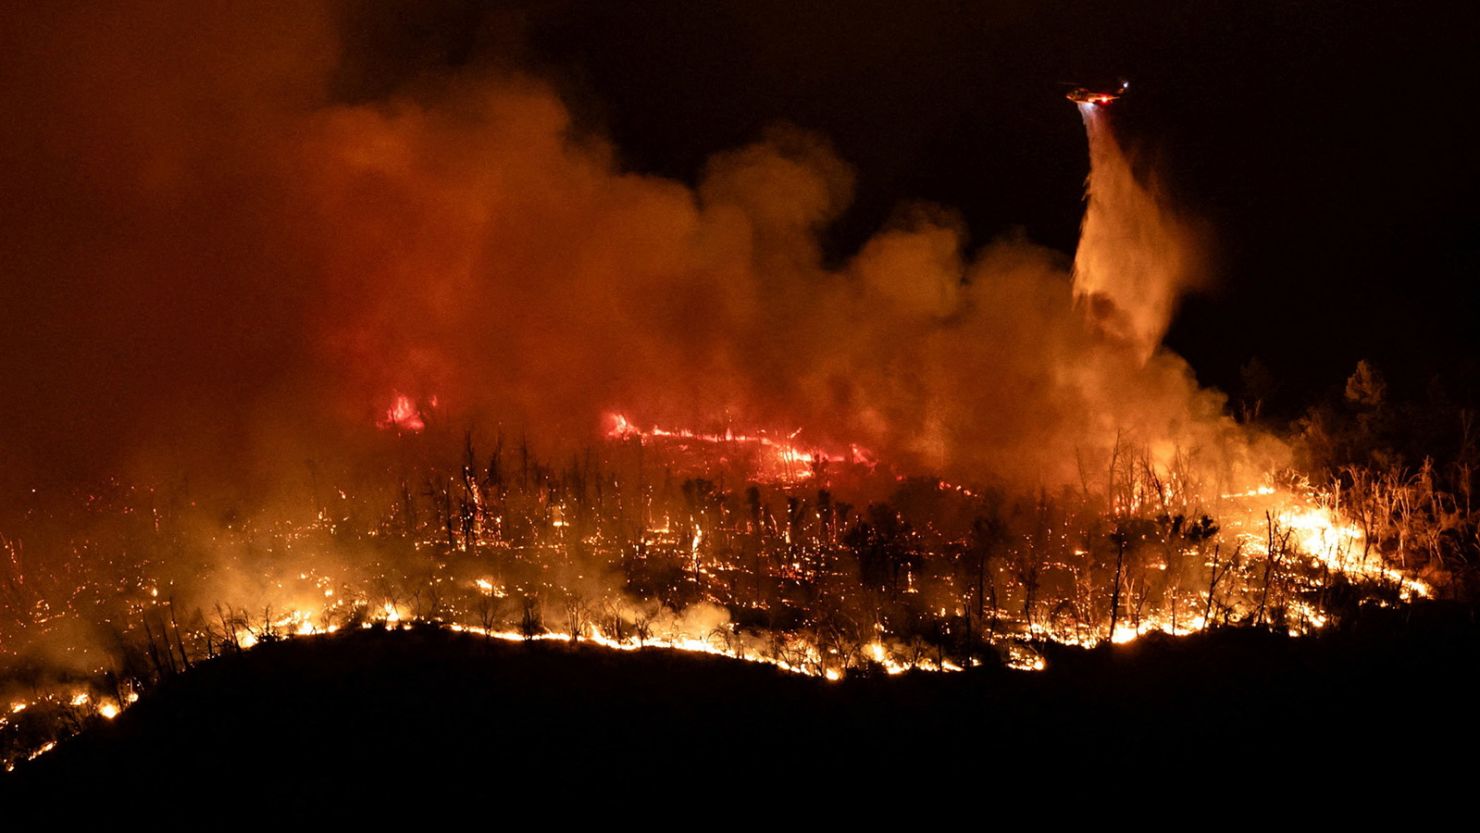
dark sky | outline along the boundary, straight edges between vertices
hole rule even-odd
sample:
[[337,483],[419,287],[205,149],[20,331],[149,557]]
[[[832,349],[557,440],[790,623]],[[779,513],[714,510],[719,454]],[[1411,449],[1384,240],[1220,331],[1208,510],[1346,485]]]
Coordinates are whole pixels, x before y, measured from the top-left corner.
[[1128,77],[1133,95],[1117,104],[1117,129],[1147,165],[1161,172],[1179,204],[1216,228],[1214,289],[1186,302],[1168,340],[1210,384],[1237,390],[1240,365],[1256,355],[1275,373],[1286,409],[1304,404],[1317,389],[1340,382],[1359,357],[1377,361],[1400,387],[1419,390],[1436,370],[1463,390],[1464,366],[1480,354],[1473,326],[1480,309],[1475,121],[1480,28],[1454,4],[1318,2],[811,2],[646,0],[642,2],[409,3],[355,11],[342,86],[346,98],[374,98],[425,75],[512,62],[558,80],[586,124],[613,137],[627,167],[693,181],[709,154],[754,140],[768,124],[783,120],[823,133],[858,171],[857,200],[828,238],[835,257],[843,258],[909,200],[929,200],[960,210],[978,244],[1019,226],[1033,239],[1071,251],[1077,231],[1087,160],[1079,120],[1058,83]]

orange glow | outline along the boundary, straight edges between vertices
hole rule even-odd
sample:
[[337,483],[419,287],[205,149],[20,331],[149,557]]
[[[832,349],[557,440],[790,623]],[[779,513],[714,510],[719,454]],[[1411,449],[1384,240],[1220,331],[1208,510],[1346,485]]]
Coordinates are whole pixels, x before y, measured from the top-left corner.
[[873,468],[878,464],[872,452],[856,444],[850,444],[847,451],[826,451],[819,448],[808,450],[797,442],[801,429],[784,436],[769,434],[763,431],[751,433],[737,433],[729,427],[722,433],[708,433],[685,428],[672,429],[655,426],[643,431],[623,414],[611,413],[607,415],[608,428],[605,437],[616,440],[637,440],[641,442],[668,441],[679,443],[695,443],[713,446],[752,447],[761,450],[758,476],[785,482],[803,481],[814,477],[817,465],[825,463],[843,463]]
[[392,404],[385,412],[384,418],[376,422],[377,427],[383,430],[395,430],[399,432],[406,432],[417,433],[425,429],[425,421],[413,400],[408,396],[397,393]]

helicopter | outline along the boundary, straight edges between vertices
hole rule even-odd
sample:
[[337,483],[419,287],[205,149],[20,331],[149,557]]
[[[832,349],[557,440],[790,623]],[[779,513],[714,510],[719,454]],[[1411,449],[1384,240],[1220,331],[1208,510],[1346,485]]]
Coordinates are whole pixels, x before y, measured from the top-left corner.
[[1087,104],[1095,106],[1105,106],[1120,98],[1128,91],[1129,81],[1125,79],[1120,79],[1117,85],[1112,87],[1095,87],[1075,86],[1065,97],[1077,104]]

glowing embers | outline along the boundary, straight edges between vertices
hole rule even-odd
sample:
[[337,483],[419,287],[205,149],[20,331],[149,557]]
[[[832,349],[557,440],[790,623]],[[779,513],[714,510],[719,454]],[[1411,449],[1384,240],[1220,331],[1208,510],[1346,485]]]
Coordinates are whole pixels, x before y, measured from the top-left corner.
[[5,771],[13,771],[20,762],[34,760],[56,748],[59,742],[85,727],[94,717],[109,722],[139,699],[139,694],[126,684],[105,693],[94,687],[78,689],[63,685],[46,688],[35,688],[30,700],[17,700],[0,709],[0,744],[4,747],[0,759]]
[[[385,410],[384,417],[376,421],[376,426],[383,430],[393,430],[404,433],[419,433],[425,429],[426,423],[415,401],[410,397],[398,392],[394,397],[392,404]],[[436,407],[436,398],[434,396],[430,401],[431,406]]]
[[717,450],[721,460],[728,460],[730,456],[752,455],[752,476],[764,480],[791,483],[813,479],[824,466],[835,463],[859,466],[872,470],[878,463],[872,452],[856,444],[850,444],[846,452],[810,447],[799,442],[800,429],[784,435],[758,431],[751,433],[737,433],[728,426],[723,433],[705,432],[685,428],[671,429],[656,426],[643,430],[622,414],[612,413],[607,415],[606,438],[614,440],[635,440],[644,444],[661,443],[677,448],[699,447]]

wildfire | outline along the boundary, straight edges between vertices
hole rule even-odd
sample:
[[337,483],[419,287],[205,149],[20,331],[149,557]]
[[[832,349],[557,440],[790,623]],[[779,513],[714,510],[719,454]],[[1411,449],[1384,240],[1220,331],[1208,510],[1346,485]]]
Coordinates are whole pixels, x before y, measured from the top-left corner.
[[[397,393],[392,403],[386,410],[383,418],[376,422],[377,427],[383,430],[395,430],[399,432],[419,433],[426,428],[425,422],[415,402],[409,397],[403,394]],[[435,406],[435,397],[432,402]]]
[[1298,554],[1322,569],[1379,585],[1396,587],[1402,600],[1432,597],[1432,588],[1423,580],[1387,565],[1366,539],[1361,528],[1342,516],[1339,509],[1306,485],[1298,485],[1286,491],[1267,486],[1224,497],[1242,505],[1243,511],[1229,511],[1230,522],[1249,551],[1269,559],[1273,547],[1273,556],[1279,558],[1286,554]]
[[[158,476],[156,483],[117,484],[117,500],[89,494],[83,509],[18,504],[27,547],[0,535],[0,659],[28,673],[31,657],[66,657],[48,681],[1,679],[0,763],[42,753],[75,727],[117,717],[154,684],[242,651],[360,629],[441,628],[498,640],[582,643],[622,651],[656,648],[724,656],[835,682],[859,674],[957,671],[988,663],[1041,671],[1048,642],[1086,646],[1240,626],[1300,636],[1327,627],[1358,608],[1432,596],[1446,570],[1436,527],[1432,557],[1320,490],[1246,480],[1201,491],[1214,474],[1168,470],[1166,447],[1213,448],[1217,472],[1268,456],[1162,344],[1178,299],[1204,260],[1199,241],[1117,144],[1109,112],[1129,83],[1069,91],[1091,133],[1091,189],[1071,281],[1039,245],[980,246],[946,211],[915,212],[841,262],[823,227],[843,209],[836,184],[846,167],[820,142],[781,137],[719,160],[697,189],[627,175],[608,142],[567,142],[559,103],[523,78],[516,95],[452,96],[493,105],[500,117],[439,118],[434,109],[337,101],[274,148],[314,174],[306,189],[250,203],[333,220],[344,235],[290,232],[307,251],[259,265],[265,279],[308,262],[304,299],[370,292],[364,302],[301,310],[302,333],[331,340],[274,365],[272,390],[325,396],[302,381],[327,379],[324,356],[362,356],[351,365],[437,368],[434,384],[502,415],[569,411],[521,436],[517,455],[474,445],[474,423],[459,454],[419,433],[453,427],[424,381],[403,377],[353,404],[354,429],[385,442],[311,445],[328,431],[268,436],[280,424],[185,410],[208,434],[131,448],[127,430],[161,406],[103,422],[119,433],[56,430],[104,408],[89,400],[31,438],[86,436],[110,448],[66,447],[58,475],[85,461]],[[818,412],[817,396],[846,404],[866,434],[797,422],[657,424],[582,406],[617,389],[652,416],[704,383],[715,398],[753,389],[778,367],[799,377],[768,398],[792,415]],[[600,420],[598,448],[530,449],[571,419]],[[79,355],[42,340],[51,360],[34,364],[37,377],[56,382]],[[407,244],[381,269],[371,235],[402,227]],[[373,332],[393,300],[414,326]],[[883,464],[854,438],[881,449],[887,436],[909,450]],[[368,206],[342,188],[365,181],[388,196]],[[145,269],[150,276],[192,275],[168,258]],[[197,484],[214,472],[250,471],[240,483]],[[349,373],[332,391],[358,390],[365,376]],[[264,185],[298,185],[272,165]],[[34,329],[47,336],[75,331],[63,321]],[[133,252],[168,255],[171,248],[144,241]],[[146,338],[148,351],[190,347]],[[77,390],[95,395],[95,366]],[[197,181],[168,166],[170,185]],[[191,451],[214,454],[197,473]],[[637,344],[614,362],[611,344]],[[429,235],[418,224],[454,223]]]
[[672,429],[656,426],[643,430],[621,413],[607,414],[608,427],[605,437],[615,440],[634,440],[645,443],[667,441],[677,444],[694,444],[721,449],[758,449],[757,476],[784,482],[802,481],[815,477],[819,464],[842,463],[873,468],[877,463],[876,455],[856,444],[850,444],[847,451],[826,451],[819,448],[808,449],[797,441],[802,429],[797,429],[783,436],[764,432],[738,433],[728,426],[723,433],[704,432],[686,428]]
[[[1047,665],[1035,645],[1045,641],[1091,646],[1107,640],[1119,645],[1154,632],[1181,636],[1234,620],[1275,626],[1274,608],[1279,608],[1278,627],[1295,636],[1325,628],[1330,616],[1312,600],[1329,573],[1370,585],[1400,588],[1403,599],[1431,594],[1428,585],[1396,568],[1367,545],[1360,529],[1345,519],[1335,505],[1313,491],[1264,485],[1218,496],[1227,552],[1198,541],[1182,555],[1157,556],[1159,544],[1148,539],[1125,593],[1143,594],[1110,629],[1094,621],[1065,624],[1035,613],[1027,596],[1026,621],[1016,621],[1008,606],[1026,603],[1008,571],[990,578],[1005,594],[989,615],[1005,621],[982,646],[1011,668],[1036,672]],[[870,667],[893,676],[911,671],[953,672],[981,662],[973,655],[955,657],[900,638],[879,625],[873,638],[850,646],[823,638],[821,630],[747,631],[730,624],[724,609],[705,602],[713,616],[661,609],[656,615],[629,607],[602,623],[589,615],[572,618],[568,627],[550,626],[528,607],[531,594],[559,599],[564,587],[543,577],[552,560],[562,559],[566,541],[529,549],[531,574],[507,575],[516,562],[498,561],[500,575],[476,572],[460,581],[469,596],[443,604],[431,616],[400,601],[355,590],[347,577],[303,569],[293,576],[305,585],[295,597],[318,600],[309,606],[288,606],[249,621],[223,616],[217,644],[244,651],[278,640],[333,634],[345,626],[399,628],[412,623],[507,641],[557,641],[628,651],[655,648],[724,656],[833,682]],[[690,580],[711,594],[751,581],[723,559],[723,542],[735,535],[722,516],[703,525],[679,514],[650,530],[644,544],[683,559]],[[769,435],[635,429],[627,419],[613,415],[610,436],[621,439],[748,445],[787,460],[795,459],[794,434],[781,441]],[[10,704],[9,720],[44,709],[112,720],[139,697],[135,690],[115,698],[73,688]],[[790,529],[775,539],[789,559],[777,566],[784,582],[823,580],[818,566],[831,557],[820,540],[794,537]],[[958,599],[953,606],[930,607],[929,616],[943,627],[957,627],[967,606]],[[1167,487],[1144,495],[1126,506],[1146,514],[1181,491]],[[971,489],[935,479],[931,487],[971,502],[982,499]],[[161,610],[170,604],[153,582],[142,582],[144,605]],[[1195,565],[1196,578],[1185,585],[1174,583],[1174,561],[1180,557]],[[903,578],[903,598],[920,593],[925,575],[910,569]],[[524,623],[506,605],[502,616],[488,615],[503,600],[526,599]],[[56,741],[11,756],[10,762],[40,755]],[[1159,601],[1147,604],[1153,581],[1163,587]],[[1091,550],[1075,546],[1065,552],[1089,560]],[[600,537],[583,539],[586,546],[602,546]],[[474,553],[478,547],[454,546],[457,553]],[[288,590],[285,577],[268,582]]]

